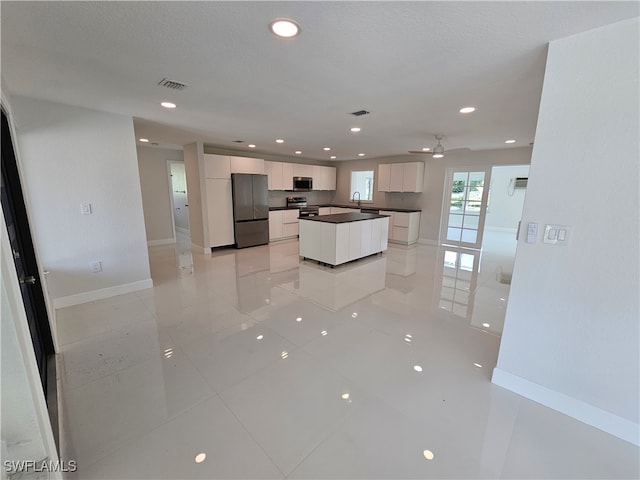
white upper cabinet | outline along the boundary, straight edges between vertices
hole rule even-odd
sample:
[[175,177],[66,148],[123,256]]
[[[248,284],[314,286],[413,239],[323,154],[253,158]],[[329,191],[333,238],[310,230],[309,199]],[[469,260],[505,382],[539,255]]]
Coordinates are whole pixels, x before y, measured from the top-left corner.
[[404,191],[403,189],[404,169],[403,164],[397,163],[391,165],[389,191],[394,192],[400,192]]
[[336,190],[336,167],[331,167],[314,165],[312,173],[313,183],[313,190]]
[[230,165],[231,173],[263,174],[265,173],[264,160],[256,158],[240,157],[230,156]]
[[293,179],[294,175],[293,170],[294,164],[290,163],[282,163],[282,190],[289,190],[289,191],[293,190]]
[[283,163],[277,162],[265,161],[265,172],[268,176],[268,190],[284,190],[283,173]]
[[230,166],[230,157],[221,155],[211,154],[204,154],[204,164],[205,178],[216,179],[229,179],[231,171]]
[[389,192],[409,192],[418,193],[422,192],[424,172],[424,163],[420,162],[408,162],[406,163],[382,164],[378,165],[378,191]]
[[313,175],[313,165],[301,164],[293,164],[293,173],[292,177],[312,177]]
[[385,192],[389,191],[390,184],[390,180],[391,164],[380,164],[378,167],[378,191]]
[[412,162],[408,163],[404,163],[403,182],[403,192],[413,192],[417,193],[422,192],[423,188],[424,166],[424,162]]

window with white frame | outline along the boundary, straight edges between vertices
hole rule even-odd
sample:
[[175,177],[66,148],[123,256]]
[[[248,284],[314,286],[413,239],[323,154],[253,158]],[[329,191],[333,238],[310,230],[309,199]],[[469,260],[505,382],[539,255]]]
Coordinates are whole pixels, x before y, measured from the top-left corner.
[[350,199],[354,200],[369,201],[373,200],[374,170],[366,170],[364,171],[351,171],[351,182]]

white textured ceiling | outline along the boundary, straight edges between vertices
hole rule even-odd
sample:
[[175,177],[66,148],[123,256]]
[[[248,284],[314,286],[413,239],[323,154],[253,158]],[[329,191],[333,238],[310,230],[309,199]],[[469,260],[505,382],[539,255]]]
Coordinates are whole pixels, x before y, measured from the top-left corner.
[[[305,158],[327,160],[332,153],[340,160],[355,159],[361,151],[369,158],[396,155],[435,144],[434,134],[445,134],[445,148],[502,149],[507,138],[517,139],[516,148],[533,142],[544,71],[547,42],[638,15],[639,2],[130,2],[2,2],[2,77],[11,95],[23,95],[134,116],[137,137],[146,137],[162,146],[182,145],[200,139],[206,144],[243,150],[249,142],[257,145],[259,152],[288,156],[301,149]],[[281,16],[298,21],[303,31],[296,39],[277,39],[266,29],[270,21]],[[186,90],[178,92],[156,85],[164,77],[190,84]],[[171,112],[159,106],[160,100],[174,101],[179,107]],[[464,105],[477,106],[477,112],[465,116],[457,112]],[[348,113],[364,108],[371,114],[357,118]],[[349,126],[361,126],[363,131],[356,135],[349,133]],[[284,138],[285,144],[275,144],[275,138]]]

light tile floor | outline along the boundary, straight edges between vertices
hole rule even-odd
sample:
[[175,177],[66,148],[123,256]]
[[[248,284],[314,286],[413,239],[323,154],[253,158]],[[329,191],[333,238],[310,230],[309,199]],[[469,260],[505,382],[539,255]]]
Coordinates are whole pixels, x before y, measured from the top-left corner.
[[489,248],[481,253],[446,247],[391,245],[387,253],[331,269],[298,259],[296,239],[243,250],[221,250],[209,255],[191,254],[188,242],[149,248],[154,289],[59,310],[57,318],[62,345],[62,393],[67,443],[64,456],[78,460],[78,479],[169,478],[639,478],[639,453],[636,447],[489,383],[496,361],[509,285],[501,282],[499,272],[509,270],[509,256]]

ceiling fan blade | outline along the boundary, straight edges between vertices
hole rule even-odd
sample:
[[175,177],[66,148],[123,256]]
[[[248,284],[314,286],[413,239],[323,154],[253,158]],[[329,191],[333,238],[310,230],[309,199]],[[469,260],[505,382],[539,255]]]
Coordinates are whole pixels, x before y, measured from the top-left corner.
[[413,154],[434,155],[432,154],[435,152],[431,151],[408,151],[408,153]]

